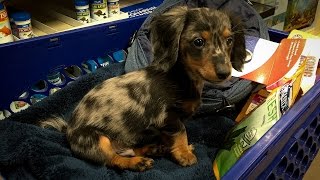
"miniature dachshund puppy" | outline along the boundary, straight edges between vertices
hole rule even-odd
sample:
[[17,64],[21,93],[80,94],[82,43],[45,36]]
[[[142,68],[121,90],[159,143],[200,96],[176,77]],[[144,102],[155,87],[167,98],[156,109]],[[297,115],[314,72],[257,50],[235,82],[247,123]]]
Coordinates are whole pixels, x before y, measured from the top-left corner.
[[[246,56],[244,35],[241,24],[234,24],[232,19],[226,14],[217,10],[205,8],[198,8],[176,7],[153,18],[150,27],[150,33],[154,59],[151,65],[145,68],[103,81],[87,93],[76,107],[71,118],[68,123],[60,119],[49,119],[42,123],[43,128],[50,125],[59,129],[65,128],[66,136],[72,151],[79,158],[111,167],[136,171],[143,171],[152,168],[154,161],[149,156],[165,153],[182,166],[189,166],[197,163],[197,158],[193,152],[193,146],[189,145],[184,120],[193,115],[201,103],[201,96],[204,82],[220,83],[230,78],[232,69],[241,70]],[[158,144],[141,145],[149,138],[155,135],[162,142]]]

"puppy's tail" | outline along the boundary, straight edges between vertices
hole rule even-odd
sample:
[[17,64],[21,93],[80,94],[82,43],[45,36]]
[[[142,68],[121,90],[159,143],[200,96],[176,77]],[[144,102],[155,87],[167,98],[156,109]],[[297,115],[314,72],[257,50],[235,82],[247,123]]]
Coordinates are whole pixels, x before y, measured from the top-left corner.
[[68,124],[67,123],[63,118],[59,117],[54,117],[52,118],[47,119],[44,121],[40,122],[40,125],[39,126],[43,128],[53,128],[61,132],[65,133],[67,129]]

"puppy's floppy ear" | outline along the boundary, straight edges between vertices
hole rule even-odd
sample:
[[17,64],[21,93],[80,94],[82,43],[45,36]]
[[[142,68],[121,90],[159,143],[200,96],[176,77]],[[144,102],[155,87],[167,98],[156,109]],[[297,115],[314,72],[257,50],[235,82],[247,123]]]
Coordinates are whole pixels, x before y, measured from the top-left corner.
[[179,51],[179,45],[180,37],[185,25],[187,11],[188,11],[187,7],[182,6],[180,7],[176,7],[172,9],[167,12],[153,18],[153,19],[150,25],[151,40],[152,46],[154,53],[154,59],[152,65],[156,66],[165,71],[168,71],[176,62],[178,57]]
[[231,15],[228,16],[230,16],[231,24],[233,35],[233,45],[231,55],[231,62],[234,69],[238,71],[242,71],[243,65],[245,62],[246,57],[247,53],[246,54],[245,38],[244,29],[245,31],[244,25],[240,19],[235,16]]

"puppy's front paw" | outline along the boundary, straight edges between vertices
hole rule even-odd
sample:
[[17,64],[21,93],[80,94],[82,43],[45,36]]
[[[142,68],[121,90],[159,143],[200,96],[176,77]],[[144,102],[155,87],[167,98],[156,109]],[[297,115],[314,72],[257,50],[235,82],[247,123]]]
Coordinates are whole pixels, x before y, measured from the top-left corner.
[[194,153],[190,150],[193,149],[193,146],[189,146],[186,150],[177,150],[172,152],[172,154],[176,161],[182,166],[190,166],[196,163],[197,163],[197,157],[193,154]]
[[129,168],[135,171],[139,171],[141,172],[152,168],[154,163],[154,160],[149,158],[139,157],[133,157],[131,163],[131,168]]
[[190,166],[196,163],[197,163],[197,157],[191,152],[187,152],[189,153],[182,154],[178,157],[176,159],[181,166]]
[[192,151],[194,150],[194,147],[191,143],[189,146],[188,144],[188,148],[191,152]]

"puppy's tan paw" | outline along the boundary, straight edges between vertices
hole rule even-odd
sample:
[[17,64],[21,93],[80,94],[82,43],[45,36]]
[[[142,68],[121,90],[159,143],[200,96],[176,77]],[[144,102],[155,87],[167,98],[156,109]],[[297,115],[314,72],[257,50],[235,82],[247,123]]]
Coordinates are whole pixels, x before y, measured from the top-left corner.
[[152,168],[154,163],[154,160],[150,158],[138,157],[133,157],[131,163],[130,169],[131,169],[135,171],[144,171]]
[[192,151],[188,150],[190,151],[184,151],[184,152],[182,151],[173,153],[173,155],[177,162],[182,166],[190,166],[197,163],[197,158],[192,152]]
[[191,143],[188,147],[189,150],[192,151],[194,150],[194,147]]

